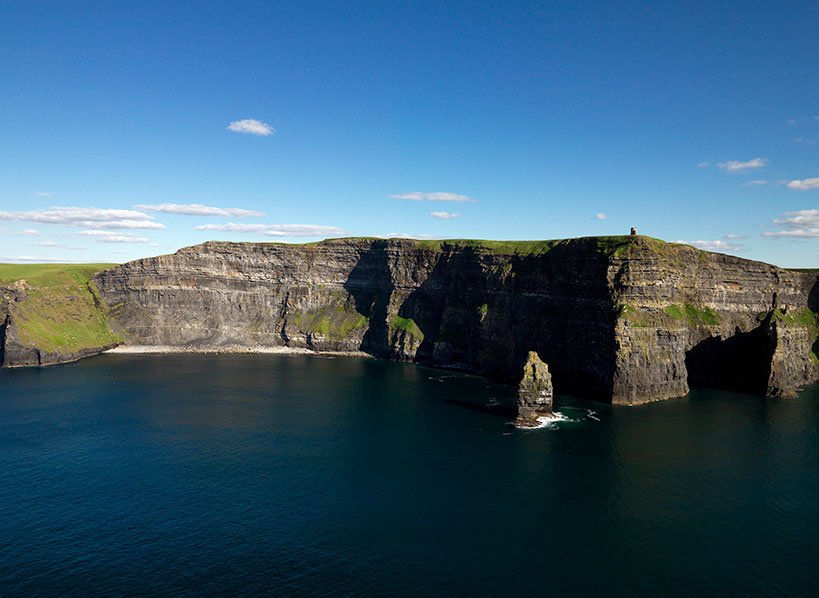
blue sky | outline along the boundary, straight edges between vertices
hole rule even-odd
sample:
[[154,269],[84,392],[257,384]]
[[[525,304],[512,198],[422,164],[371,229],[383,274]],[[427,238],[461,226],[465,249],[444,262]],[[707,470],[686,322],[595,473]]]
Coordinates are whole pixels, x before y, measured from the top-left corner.
[[542,2],[466,3],[154,2],[124,3],[7,1],[0,4],[0,261],[120,261],[169,252],[207,239],[306,242],[334,235],[394,235],[443,238],[538,239],[627,233],[630,225],[649,235],[788,266],[819,267],[819,4],[815,2]]

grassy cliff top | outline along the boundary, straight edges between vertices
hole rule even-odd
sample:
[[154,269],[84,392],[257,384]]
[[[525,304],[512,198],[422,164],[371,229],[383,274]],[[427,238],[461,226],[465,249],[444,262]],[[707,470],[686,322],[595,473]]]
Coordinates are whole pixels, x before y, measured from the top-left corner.
[[100,300],[98,291],[90,277],[95,273],[114,264],[0,264],[0,286],[14,287],[21,292],[22,299],[13,303],[9,308],[17,328],[20,341],[26,346],[35,347],[47,352],[71,353],[90,348],[107,346],[116,343],[120,339],[109,329],[106,308]]
[[[630,248],[639,247],[661,251],[665,246],[676,245],[654,238],[643,236],[620,235],[614,236],[584,237],[560,239],[536,240],[498,240],[476,239],[436,239],[430,240],[395,237],[391,238],[371,237],[344,237],[299,244],[305,246],[317,246],[344,243],[395,243],[432,251],[439,251],[449,249],[468,249],[505,255],[539,255],[547,253],[557,247],[578,244],[587,244],[603,254],[620,256]],[[287,245],[291,244],[274,242],[270,244]]]
[[112,267],[117,264],[0,264],[0,284],[13,283],[20,280],[24,280],[32,286],[38,287],[69,284],[76,282],[88,281],[93,274],[104,269]]

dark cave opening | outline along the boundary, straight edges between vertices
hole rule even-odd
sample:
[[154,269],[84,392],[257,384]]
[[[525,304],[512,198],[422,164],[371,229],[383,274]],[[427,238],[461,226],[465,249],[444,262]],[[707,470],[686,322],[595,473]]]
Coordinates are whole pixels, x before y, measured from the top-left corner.
[[770,374],[772,350],[766,322],[756,328],[747,332],[738,331],[727,339],[720,336],[709,337],[701,341],[686,353],[685,363],[687,368],[689,385],[717,388],[757,394],[765,394]]

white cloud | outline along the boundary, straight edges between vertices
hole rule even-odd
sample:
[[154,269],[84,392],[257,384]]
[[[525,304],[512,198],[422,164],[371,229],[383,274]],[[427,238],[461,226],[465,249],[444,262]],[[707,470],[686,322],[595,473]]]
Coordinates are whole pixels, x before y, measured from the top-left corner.
[[708,251],[728,251],[737,252],[743,250],[744,246],[740,244],[731,243],[719,240],[710,241],[702,240],[691,241],[679,240],[676,243],[681,243],[691,245],[697,248]]
[[781,229],[780,230],[763,232],[762,236],[768,238],[819,238],[819,209],[810,209],[806,210],[785,212],[782,218],[774,219],[773,224]]
[[49,192],[35,191],[33,193],[35,196],[47,198],[47,197],[51,197],[53,195]]
[[62,257],[48,257],[26,256],[15,256],[7,260],[13,262],[43,263],[72,263],[76,260],[68,260]]
[[732,233],[728,233],[723,236],[723,239],[730,240],[737,240],[746,239],[747,235],[738,234]]
[[228,125],[227,129],[233,132],[257,135],[260,136],[269,136],[275,134],[276,130],[266,123],[255,119],[243,119],[239,120],[233,121]]
[[802,137],[798,137],[793,139],[794,144],[795,143],[807,145],[813,145],[815,144],[815,140],[811,138]]
[[732,161],[722,162],[717,164],[718,168],[726,172],[742,172],[754,169],[762,168],[768,165],[769,161],[766,159],[757,157],[747,161]]
[[458,218],[462,215],[460,213],[456,213],[443,211],[432,211],[429,216],[439,219],[445,219],[443,220]]
[[150,240],[146,238],[127,233],[113,233],[107,230],[92,229],[78,232],[77,235],[84,236],[88,236],[94,238],[96,241],[106,243],[146,243]]
[[237,208],[223,208],[198,204],[179,204],[170,203],[166,204],[144,204],[136,205],[135,208],[139,210],[185,215],[202,216],[210,216],[233,217],[239,218],[264,216],[264,212]]
[[45,242],[33,243],[34,246],[46,247],[66,249],[73,250],[85,250],[85,247],[77,246],[66,245],[62,244],[52,241],[43,241]]
[[743,182],[743,186],[749,187],[766,185],[768,182],[765,180],[752,180],[744,183]]
[[16,234],[20,235],[29,236],[39,236],[40,232],[34,229],[23,229],[25,230],[21,230]]
[[395,194],[389,195],[390,198],[395,199],[415,201],[430,201],[453,202],[463,203],[466,202],[475,202],[478,201],[466,195],[459,194],[448,192],[411,192],[409,193]]
[[812,189],[819,188],[819,177],[815,177],[817,178],[813,178],[798,180],[800,179],[791,180],[786,184],[787,188],[794,190],[803,191]]
[[251,224],[229,223],[227,224],[208,224],[195,227],[195,230],[206,231],[215,231],[248,234],[253,234],[277,237],[318,237],[345,236],[347,232],[339,227],[308,224]]
[[700,161],[697,165],[698,168],[705,168],[709,166],[710,164],[709,162],[705,161],[701,162]]
[[594,217],[598,220],[606,220],[608,217],[608,215],[604,213],[597,213]]
[[152,216],[143,212],[132,210],[67,207],[56,207],[48,209],[16,212],[0,211],[0,220],[13,221],[34,222],[46,224],[60,224],[68,226],[87,227],[113,229],[164,229],[165,225],[154,221]]
[[115,220],[104,222],[84,221],[76,226],[91,226],[95,228],[112,230],[113,229],[148,229],[157,230],[167,228],[164,224],[153,221],[127,220]]

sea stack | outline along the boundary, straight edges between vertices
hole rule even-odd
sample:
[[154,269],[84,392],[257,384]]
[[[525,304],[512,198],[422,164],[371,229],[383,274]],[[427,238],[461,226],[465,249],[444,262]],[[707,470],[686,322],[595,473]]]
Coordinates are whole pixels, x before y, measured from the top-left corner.
[[538,417],[545,415],[551,415],[553,411],[553,389],[551,377],[547,364],[543,362],[535,351],[530,351],[523,368],[523,375],[518,388],[518,413],[516,425],[523,427],[531,427],[538,424]]

